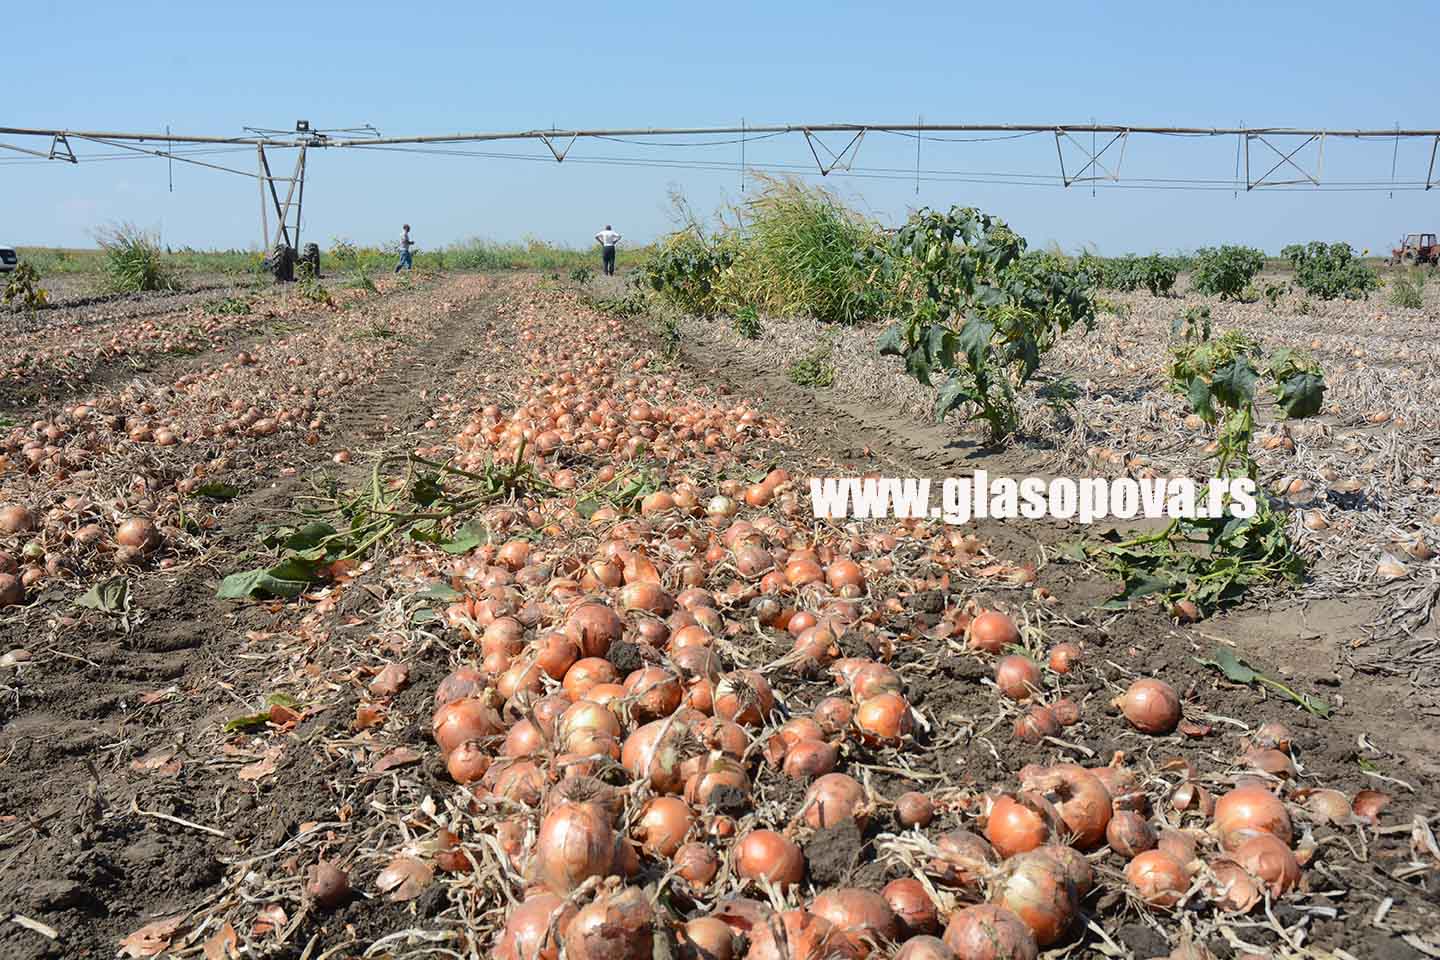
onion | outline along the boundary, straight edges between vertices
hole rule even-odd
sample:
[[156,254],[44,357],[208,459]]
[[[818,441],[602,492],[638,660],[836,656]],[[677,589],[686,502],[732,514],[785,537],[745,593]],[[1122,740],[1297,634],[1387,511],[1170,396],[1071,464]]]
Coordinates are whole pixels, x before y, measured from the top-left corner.
[[681,846],[671,859],[677,874],[693,886],[702,888],[708,885],[720,871],[720,857],[708,843],[690,842]]
[[538,893],[530,896],[512,911],[494,953],[495,960],[558,960],[560,945],[569,932],[569,927],[577,912],[573,904],[550,893]]
[[956,956],[942,939],[929,935],[914,936],[905,941],[901,948],[894,956],[894,960],[956,960]]
[[460,667],[445,677],[438,686],[435,698],[435,705],[437,709],[457,700],[478,697],[490,683],[483,672],[471,667]]
[[758,671],[745,670],[726,674],[717,685],[714,694],[714,710],[716,716],[747,726],[762,726],[774,707],[774,696],[768,683]]
[[447,771],[457,784],[468,784],[481,779],[491,767],[491,757],[478,740],[468,740],[461,743],[448,753],[446,757]]
[[305,892],[317,905],[326,910],[334,909],[348,901],[352,893],[348,874],[329,861],[320,860],[308,871]]
[[678,851],[695,822],[689,807],[682,799],[670,796],[652,798],[642,809],[633,828],[635,837],[644,852],[655,857],[669,858]]
[[841,888],[825,891],[815,898],[810,907],[811,913],[830,922],[838,932],[847,938],[861,956],[867,955],[874,946],[896,940],[898,930],[897,918],[885,897],[872,891],[855,888]]
[[886,693],[869,699],[859,704],[854,716],[854,723],[865,743],[872,746],[899,746],[913,729],[913,720],[908,702],[900,694]]
[[985,611],[972,620],[968,629],[968,646],[973,649],[994,653],[1000,653],[1008,646],[1017,645],[1020,640],[1019,632],[1014,623],[1007,615],[994,611]]
[[783,760],[782,769],[786,776],[798,780],[810,779],[828,774],[834,770],[839,758],[838,752],[832,744],[818,740],[804,740],[789,746]]
[[688,724],[667,720],[655,720],[639,728],[624,740],[620,759],[622,764],[636,782],[647,782],[654,791],[664,794],[678,793],[685,784],[681,769],[681,749],[689,732]]
[[1081,718],[1080,708],[1074,701],[1068,698],[1061,698],[1050,704],[1049,709],[1054,718],[1061,727],[1069,727],[1079,722]]
[[834,735],[847,730],[852,722],[855,707],[850,701],[835,697],[826,697],[816,705],[813,715],[815,720],[827,735]]
[[1009,908],[992,904],[982,904],[964,908],[951,915],[944,934],[944,944],[952,951],[958,960],[1034,960],[1038,955],[1037,940],[1032,930],[1022,918]]
[[1008,655],[998,661],[995,670],[996,685],[1002,694],[1013,700],[1027,700],[1039,686],[1041,679],[1040,671],[1034,662],[1027,657],[1019,655]]
[[1063,674],[1068,674],[1081,656],[1081,650],[1079,646],[1073,643],[1064,642],[1056,645],[1050,652],[1048,663],[1051,670],[1056,673]]
[[1300,880],[1300,868],[1295,856],[1286,844],[1272,834],[1260,833],[1247,840],[1232,853],[1232,858],[1252,875],[1265,883],[1273,897],[1278,897],[1293,890]]
[[1067,875],[1075,886],[1078,896],[1083,899],[1094,889],[1095,883],[1094,872],[1088,859],[1072,846],[1052,843],[1041,847],[1039,851],[1051,857],[1064,869]]
[[632,714],[638,722],[668,716],[680,706],[684,691],[678,677],[663,668],[650,666],[634,671],[627,677],[624,686],[633,698],[631,705]]
[[575,662],[566,673],[562,683],[562,689],[573,699],[581,699],[592,688],[600,684],[615,683],[619,678],[618,673],[610,661],[597,657],[585,657]]
[[848,821],[854,821],[862,831],[868,822],[871,809],[863,785],[844,773],[829,773],[815,780],[807,790],[802,807],[802,814],[806,823],[815,828],[829,828]]
[[1253,836],[1264,833],[1274,834],[1288,847],[1293,838],[1291,821],[1283,803],[1270,792],[1259,786],[1242,786],[1224,795],[1216,802],[1214,820],[1212,828],[1224,851],[1234,851]]
[[925,827],[929,825],[934,816],[934,802],[924,794],[912,791],[902,794],[895,803],[896,816],[901,826],[907,828],[915,826]]
[[789,910],[770,915],[765,922],[756,924],[750,932],[750,948],[745,960],[851,960],[860,956],[848,939],[827,920],[803,910]]
[[712,917],[700,917],[687,921],[677,932],[678,960],[732,960],[735,956],[735,935],[725,921]]
[[2,573],[0,577],[0,607],[20,605],[25,601],[25,592],[24,587],[20,579],[10,573]]
[[1167,828],[1159,831],[1157,842],[1157,848],[1172,855],[1189,869],[1191,863],[1197,858],[1197,843],[1195,838],[1188,832],[1171,828]]
[[578,606],[571,612],[564,625],[564,633],[578,645],[582,657],[604,657],[608,652],[611,644],[622,637],[624,626],[620,618],[609,607],[596,603],[586,603]]
[[1003,794],[995,797],[991,805],[985,828],[985,837],[1003,859],[1035,849],[1048,841],[1051,835],[1051,826],[1056,818],[1054,808],[1041,798],[1031,794],[1017,799]]
[[685,800],[696,807],[733,811],[749,805],[751,796],[751,786],[744,766],[722,754],[715,752],[706,759],[698,772],[691,776],[685,784]]
[[1261,888],[1253,876],[1236,862],[1224,858],[1210,863],[1211,878],[1206,885],[1206,894],[1223,912],[1248,913],[1262,898]]
[[1144,901],[1154,906],[1167,907],[1174,906],[1189,889],[1190,880],[1186,866],[1169,853],[1159,850],[1150,850],[1140,854],[1130,861],[1125,871],[1126,878]]
[[1064,866],[1043,852],[1033,851],[1014,856],[1004,864],[991,892],[991,901],[1012,911],[1029,928],[1039,946],[1048,946],[1062,939],[1073,926],[1079,911],[1078,893]]
[[1355,796],[1351,807],[1356,817],[1370,824],[1378,824],[1381,811],[1390,803],[1390,797],[1378,791],[1368,789],[1359,791]]
[[1052,710],[1046,707],[1037,705],[1031,707],[1015,721],[1013,732],[1016,738],[1022,742],[1034,744],[1040,742],[1047,737],[1057,736],[1060,730],[1060,724]]
[[593,876],[603,876],[609,872],[615,855],[615,837],[609,823],[595,806],[578,804],[562,804],[550,812],[543,820],[535,846],[534,865],[537,880],[555,893],[567,896],[586,879]]
[[625,960],[651,957],[654,947],[655,914],[648,899],[639,888],[626,887],[613,894],[601,897],[578,912],[569,927],[564,943],[567,960]]
[[967,830],[959,829],[943,834],[937,842],[937,856],[930,861],[925,871],[947,885],[977,890],[981,878],[988,876],[993,866],[999,862],[996,852],[986,840]]
[[1155,678],[1142,678],[1133,682],[1124,695],[1114,701],[1131,725],[1142,732],[1161,735],[1171,733],[1179,723],[1181,712],[1179,699],[1173,688],[1169,684]]
[[26,533],[35,530],[38,523],[34,513],[23,505],[9,504],[0,509],[0,532],[7,534]]
[[116,533],[116,542],[122,546],[133,548],[148,553],[160,545],[161,539],[159,531],[151,521],[141,518],[130,518],[122,523]]
[[921,882],[913,877],[904,877],[892,881],[885,886],[881,893],[894,915],[896,923],[896,940],[904,941],[916,935],[936,933],[939,929],[939,919],[937,907]]
[[803,879],[805,869],[805,858],[799,846],[781,834],[760,828],[751,832],[736,843],[732,853],[732,863],[736,874],[745,881],[763,879],[785,888],[798,883]]
[[493,709],[480,699],[466,698],[448,703],[435,711],[432,721],[433,735],[442,752],[448,754],[463,742],[497,735],[501,729],[500,719]]
[[1106,830],[1106,838],[1111,850],[1128,860],[1132,859],[1140,853],[1155,848],[1157,841],[1155,832],[1144,816],[1134,811],[1122,810],[1114,813]]

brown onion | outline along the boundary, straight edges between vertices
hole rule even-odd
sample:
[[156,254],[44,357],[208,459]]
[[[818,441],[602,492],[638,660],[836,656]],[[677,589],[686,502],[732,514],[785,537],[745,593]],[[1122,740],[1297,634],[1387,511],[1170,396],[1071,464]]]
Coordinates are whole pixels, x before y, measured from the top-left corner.
[[846,937],[863,957],[876,945],[893,941],[897,938],[898,926],[896,916],[885,897],[872,891],[855,888],[840,888],[824,891],[811,902],[810,912],[830,922],[836,930]]
[[806,793],[802,808],[804,821],[814,828],[829,828],[848,821],[854,821],[862,831],[867,823],[871,808],[862,785],[851,777],[842,773],[831,773],[820,777],[812,783]]
[[610,870],[615,854],[615,837],[609,823],[596,807],[586,804],[562,804],[550,812],[543,820],[535,846],[535,862],[536,879],[557,894],[568,895],[586,879],[593,876],[604,876]]
[[968,646],[973,649],[994,653],[1000,653],[1008,646],[1018,644],[1020,639],[1019,632],[1014,623],[1009,617],[996,611],[986,611],[975,617],[968,629]]
[[1224,850],[1233,852],[1253,836],[1264,833],[1274,834],[1288,847],[1293,837],[1291,821],[1283,803],[1270,792],[1259,786],[1242,786],[1220,797],[1215,806],[1213,830]]
[[761,829],[752,831],[736,843],[732,853],[733,863],[736,874],[744,880],[764,879],[783,887],[799,883],[803,878],[805,870],[805,858],[799,846],[781,834],[768,830]]
[[1189,889],[1190,879],[1186,866],[1169,853],[1159,850],[1150,850],[1140,854],[1130,861],[1125,871],[1126,878],[1142,899],[1153,906],[1168,907],[1175,905]]
[[1040,670],[1032,660],[1025,656],[1017,655],[1007,655],[996,662],[995,677],[997,687],[1003,695],[1014,700],[1024,700],[1030,698],[1041,682]]
[[1038,956],[1038,944],[1032,930],[1016,913],[1004,907],[991,904],[981,904],[964,908],[951,915],[944,934],[944,945],[951,950],[958,960],[1035,960]]
[[894,914],[897,932],[894,939],[904,941],[916,935],[932,934],[939,930],[939,920],[938,909],[921,882],[913,877],[903,877],[887,883],[881,894]]
[[1004,864],[991,892],[991,901],[1010,910],[1028,927],[1040,946],[1048,946],[1062,939],[1073,926],[1079,912],[1078,893],[1064,865],[1042,852],[1032,851],[1014,856]]
[[1124,695],[1115,701],[1131,725],[1142,732],[1160,735],[1170,734],[1178,724],[1181,716],[1180,700],[1174,690],[1168,683],[1154,678],[1142,678],[1133,682]]
[[1128,810],[1115,811],[1106,829],[1106,838],[1111,850],[1128,860],[1145,851],[1155,848],[1157,841],[1156,833],[1144,816],[1136,812]]
[[911,791],[901,795],[895,803],[896,817],[901,826],[907,828],[914,826],[926,827],[934,818],[934,802],[924,794]]

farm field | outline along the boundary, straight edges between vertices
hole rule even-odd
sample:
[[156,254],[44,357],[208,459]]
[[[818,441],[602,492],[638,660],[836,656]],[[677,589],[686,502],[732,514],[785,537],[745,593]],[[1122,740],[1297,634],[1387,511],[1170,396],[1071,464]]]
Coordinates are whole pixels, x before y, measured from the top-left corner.
[[[1409,958],[1440,955],[1436,625],[1440,481],[1435,288],[1407,308],[1379,296],[1313,302],[1292,291],[1252,304],[1200,295],[1182,274],[1171,296],[1099,290],[1094,329],[1061,337],[1045,355],[1043,387],[1018,393],[1014,441],[997,445],[972,421],[931,419],[937,393],[880,350],[884,326],[756,312],[753,326],[676,310],[626,278],[593,278],[545,269],[504,273],[429,269],[309,296],[216,275],[199,289],[116,299],[69,292],[51,309],[3,316],[14,332],[1,361],[0,547],[12,576],[0,632],[0,957],[558,957],[578,957],[945,957],[927,935],[982,956]],[[1202,475],[1216,435],[1168,385],[1176,315],[1206,305],[1216,338],[1241,330],[1268,352],[1298,347],[1325,368],[1324,405],[1291,421],[1258,401],[1254,459],[1307,571],[1298,584],[1267,584],[1193,619],[1166,603],[1106,604],[1119,585],[1070,545],[1103,532],[1060,521],[816,521],[809,513],[810,476]]]

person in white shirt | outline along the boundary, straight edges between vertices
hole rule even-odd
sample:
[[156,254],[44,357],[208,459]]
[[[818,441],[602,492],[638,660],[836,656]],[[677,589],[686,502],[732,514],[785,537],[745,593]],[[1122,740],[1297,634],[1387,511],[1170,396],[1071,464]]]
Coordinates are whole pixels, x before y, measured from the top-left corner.
[[602,256],[603,272],[607,275],[615,275],[616,246],[622,237],[612,229],[611,225],[607,224],[602,231],[598,232],[595,237],[602,247]]
[[412,248],[414,244],[410,236],[410,224],[404,224],[401,238],[399,242],[399,250],[400,258],[395,268],[395,273],[399,273],[401,269],[413,270],[413,261]]

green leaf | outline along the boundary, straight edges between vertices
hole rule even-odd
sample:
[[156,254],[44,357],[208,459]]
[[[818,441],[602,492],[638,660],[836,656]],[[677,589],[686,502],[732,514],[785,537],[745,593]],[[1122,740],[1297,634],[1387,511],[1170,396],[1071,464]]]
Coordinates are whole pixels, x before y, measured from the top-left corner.
[[958,334],[959,346],[969,359],[971,367],[977,370],[984,369],[991,347],[991,340],[995,329],[993,323],[973,315],[967,317]]
[[584,519],[588,521],[604,504],[601,500],[593,498],[588,498],[577,503],[576,511]]
[[269,711],[267,711],[244,715],[232,719],[224,725],[223,730],[228,733],[242,732],[259,728],[263,728],[269,719]]
[[1201,417],[1208,422],[1214,423],[1216,415],[1212,400],[1211,386],[1201,376],[1191,378],[1187,392],[1187,397],[1193,410]]
[[437,582],[418,592],[414,596],[419,599],[436,600],[447,602],[451,602],[461,598],[465,595],[444,582]]
[[336,529],[328,523],[313,521],[291,531],[276,531],[285,535],[279,544],[286,549],[297,551],[311,550],[322,546],[327,539],[338,535]]
[[902,325],[897,322],[888,327],[878,340],[879,353],[884,356],[903,356],[906,349],[903,332]]
[[1239,659],[1229,647],[1218,647],[1213,655],[1213,660],[1209,663],[1218,668],[1233,682],[1248,685],[1256,681],[1257,675],[1255,671]]
[[1278,403],[1289,418],[1298,419],[1312,416],[1319,412],[1322,406],[1325,386],[1322,376],[1309,372],[1297,372],[1281,381],[1278,387]]
[[939,391],[935,405],[935,417],[937,421],[941,421],[949,411],[972,398],[970,391],[961,378],[953,377]]
[[196,487],[193,492],[195,496],[207,499],[223,501],[232,500],[241,494],[242,489],[232,484],[216,481],[212,481]]
[[290,557],[268,568],[259,568],[230,574],[222,580],[217,591],[217,597],[224,599],[249,599],[269,596],[291,598],[300,595],[316,578],[317,571],[314,563],[298,557]]
[[1239,409],[1253,402],[1258,375],[1247,358],[1237,356],[1229,364],[1216,368],[1211,385],[1211,389],[1216,398],[1229,407]]
[[472,525],[467,525],[456,532],[451,538],[440,543],[441,550],[449,554],[456,555],[465,554],[489,542],[489,532],[482,528],[478,530]]
[[78,606],[94,609],[110,615],[122,615],[129,612],[130,606],[128,582],[124,576],[115,576],[94,585],[84,594],[73,602]]

